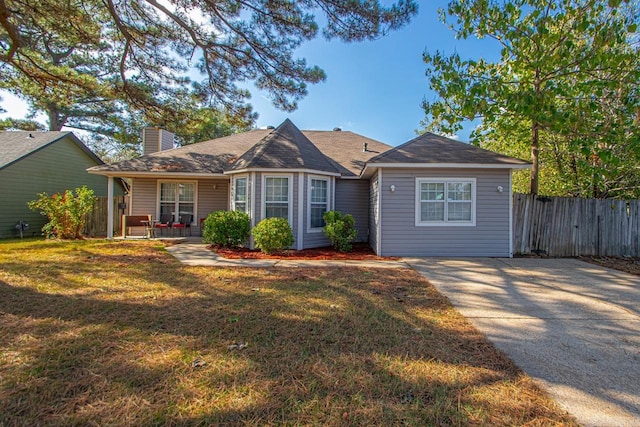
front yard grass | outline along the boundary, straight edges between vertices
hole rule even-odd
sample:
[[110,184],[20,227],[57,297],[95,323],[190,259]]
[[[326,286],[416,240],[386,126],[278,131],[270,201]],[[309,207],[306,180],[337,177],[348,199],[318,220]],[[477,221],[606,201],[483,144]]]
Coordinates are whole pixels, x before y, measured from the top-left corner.
[[68,242],[30,240],[18,242],[0,242],[0,425],[381,425],[575,425],[573,420],[537,389],[533,383],[465,321],[433,287],[412,270],[348,268],[334,269],[226,269],[182,266],[157,243],[92,241]]

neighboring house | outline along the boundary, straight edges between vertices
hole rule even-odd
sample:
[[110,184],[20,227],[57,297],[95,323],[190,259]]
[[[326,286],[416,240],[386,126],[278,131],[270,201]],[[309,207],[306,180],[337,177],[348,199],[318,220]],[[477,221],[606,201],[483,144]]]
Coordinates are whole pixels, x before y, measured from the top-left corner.
[[354,216],[359,233],[358,240],[368,242],[380,256],[511,256],[511,170],[530,167],[530,163],[429,133],[420,136],[396,148],[351,132],[335,131],[301,131],[288,119],[276,128],[256,130],[178,148],[172,149],[173,135],[160,129],[148,128],[143,133],[146,154],[136,159],[89,168],[89,172],[115,178],[128,178],[132,181],[129,213],[133,215],[151,214],[158,218],[163,214],[172,214],[176,222],[181,215],[192,215],[194,229],[211,211],[232,209],[245,211],[250,215],[252,227],[265,217],[287,217],[293,230],[296,250],[330,244],[322,232],[324,212],[335,209]]
[[[85,185],[93,190],[96,196],[106,196],[108,179],[104,177],[88,174],[86,169],[104,163],[71,132],[43,132],[1,131],[0,136],[0,200],[2,204],[0,211],[0,238],[18,236],[15,226],[20,220],[30,225],[26,235],[41,235],[41,229],[48,220],[38,212],[29,209],[27,203],[38,198],[38,194],[45,192],[49,195]],[[118,184],[115,191],[117,195],[125,194],[122,186]]]

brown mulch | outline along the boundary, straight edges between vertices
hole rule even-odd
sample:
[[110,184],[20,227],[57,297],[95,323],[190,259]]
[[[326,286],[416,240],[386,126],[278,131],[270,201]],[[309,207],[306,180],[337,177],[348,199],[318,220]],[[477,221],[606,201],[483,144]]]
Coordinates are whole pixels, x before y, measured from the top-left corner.
[[214,251],[223,258],[232,259],[278,259],[301,260],[375,260],[383,261],[398,260],[398,257],[383,257],[377,256],[369,245],[365,243],[355,243],[353,247],[352,251],[344,253],[337,251],[332,247],[327,247],[297,250],[287,250],[271,254],[265,254],[256,249],[252,250],[247,248],[224,248],[209,246],[209,249]]
[[636,258],[605,257],[580,257],[581,260],[605,267],[622,271],[632,274],[640,276],[640,259]]

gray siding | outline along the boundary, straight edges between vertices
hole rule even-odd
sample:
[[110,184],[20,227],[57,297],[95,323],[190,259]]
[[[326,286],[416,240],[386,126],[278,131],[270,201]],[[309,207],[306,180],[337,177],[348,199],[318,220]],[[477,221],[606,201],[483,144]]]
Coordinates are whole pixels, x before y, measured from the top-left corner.
[[378,210],[379,188],[378,176],[375,173],[370,180],[369,193],[369,242],[374,251],[377,253],[378,239],[378,232],[379,214]]
[[356,241],[361,242],[367,242],[369,235],[369,209],[370,197],[369,190],[370,184],[369,180],[347,180],[337,179],[335,193],[335,210],[339,211],[346,214],[351,214],[355,220],[355,226],[359,232]]
[[129,208],[129,215],[145,215],[150,214],[156,217],[158,208],[157,201],[157,179],[153,178],[132,178],[131,193],[131,200]]
[[[434,170],[428,169],[384,169],[380,186],[381,212],[382,256],[465,256],[506,257],[510,256],[509,203],[509,190],[500,193],[496,190],[499,185],[509,189],[509,170],[497,169],[454,170],[450,169]],[[416,178],[476,178],[476,226],[415,226],[415,192]],[[389,190],[390,185],[395,185],[396,189],[393,193]]]
[[[93,190],[97,197],[107,196],[107,177],[87,173],[86,169],[98,164],[69,137],[65,137],[40,150],[35,152],[12,164],[0,170],[0,198],[2,205],[0,212],[0,238],[13,237],[17,236],[15,228],[17,221],[22,220],[31,225],[26,235],[41,235],[41,229],[48,220],[38,212],[30,210],[27,205],[28,202],[37,199],[37,194],[44,192],[50,195],[67,190],[72,190],[84,185]],[[119,196],[124,194],[122,187],[116,181],[114,188],[114,195]]]
[[193,225],[194,229],[191,231],[195,234],[200,232],[200,219],[204,219],[212,212],[222,210],[228,210],[230,205],[229,202],[229,187],[230,183],[228,179],[198,179],[198,192],[196,212]]
[[[150,214],[157,219],[157,179],[153,178],[134,178],[132,180],[130,198],[129,215],[146,215]],[[144,227],[133,227],[131,230],[130,235],[144,235]],[[121,234],[119,230],[117,234]]]

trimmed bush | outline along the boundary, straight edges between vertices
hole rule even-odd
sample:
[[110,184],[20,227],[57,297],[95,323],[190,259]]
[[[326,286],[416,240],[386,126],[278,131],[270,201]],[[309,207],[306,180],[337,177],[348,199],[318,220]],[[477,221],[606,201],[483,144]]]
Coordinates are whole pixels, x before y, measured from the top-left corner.
[[326,225],[323,229],[324,234],[331,242],[335,249],[341,252],[349,252],[352,248],[351,243],[357,236],[357,229],[355,229],[355,221],[352,215],[348,214],[344,215],[338,211],[328,211],[323,216]]
[[63,193],[57,193],[50,196],[46,193],[38,193],[38,199],[27,203],[31,210],[40,210],[40,213],[48,218],[49,222],[44,225],[42,230],[45,235],[50,238],[55,237],[61,239],[81,239],[86,223],[86,215],[92,212],[97,199],[94,195],[94,191],[84,186],[71,191],[67,190]]
[[294,242],[292,230],[286,218],[268,218],[262,220],[253,228],[252,233],[256,247],[260,249],[264,253],[270,253],[283,250],[291,246]]
[[239,211],[216,211],[209,214],[204,222],[203,239],[204,242],[216,245],[222,247],[232,247],[239,246],[245,243],[249,237],[250,233],[250,221],[249,217],[246,213]]

